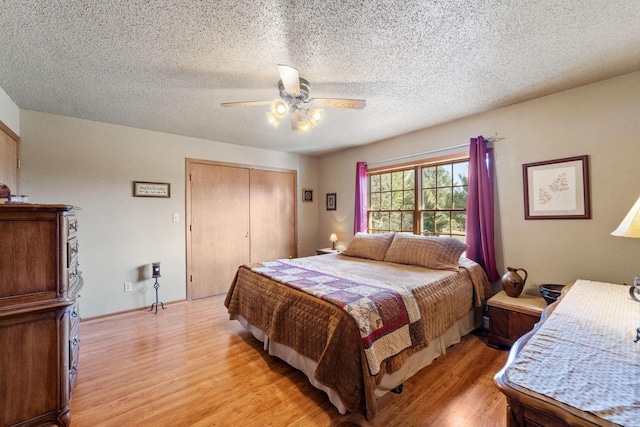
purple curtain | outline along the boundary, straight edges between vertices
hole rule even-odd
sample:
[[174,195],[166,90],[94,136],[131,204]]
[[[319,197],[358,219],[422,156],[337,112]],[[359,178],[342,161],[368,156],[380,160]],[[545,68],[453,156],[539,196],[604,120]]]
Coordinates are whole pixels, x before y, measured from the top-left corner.
[[367,228],[367,164],[364,162],[357,162],[356,171],[356,183],[355,200],[354,223],[354,234],[358,232],[366,232]]
[[469,156],[469,171],[466,228],[466,242],[468,246],[466,256],[481,265],[485,270],[490,281],[494,282],[500,278],[497,272],[494,245],[494,201],[493,168],[494,163],[492,149],[487,149],[484,138],[481,136],[470,139]]

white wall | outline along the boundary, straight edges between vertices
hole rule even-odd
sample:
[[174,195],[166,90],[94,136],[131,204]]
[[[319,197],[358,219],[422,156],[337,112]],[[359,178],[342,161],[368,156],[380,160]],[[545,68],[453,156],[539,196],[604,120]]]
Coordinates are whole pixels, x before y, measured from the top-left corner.
[[[149,276],[149,263],[161,261],[160,299],[166,302],[184,299],[186,295],[185,158],[193,158],[297,170],[298,188],[317,188],[317,158],[283,153],[240,146],[29,111],[21,111],[22,155],[21,190],[34,203],[62,203],[80,206],[79,218],[80,266],[85,282],[81,300],[83,317],[91,317],[149,305],[156,299]],[[299,256],[315,254],[317,204],[299,203],[298,230]],[[132,181],[168,182],[172,185],[170,199],[132,197]],[[124,281],[133,281],[134,292],[123,293]],[[172,213],[180,213],[180,222],[172,222]]]
[[[352,238],[355,176],[356,161],[371,162],[465,143],[477,135],[494,136],[496,132],[503,140],[495,144],[497,191],[496,203],[497,215],[496,241],[499,273],[503,274],[506,266],[522,267],[528,270],[527,293],[535,293],[540,283],[568,283],[579,278],[629,284],[635,275],[640,275],[640,240],[609,236],[640,195],[640,71],[627,75],[511,106],[365,146],[325,156],[320,159],[319,176],[321,198],[328,192],[337,192],[338,208],[335,212],[320,210],[317,245],[325,245],[330,233],[336,231],[343,246]],[[522,165],[526,163],[584,155],[590,156],[592,220],[524,220]]]
[[6,125],[15,133],[20,136],[20,110],[18,107],[3,89],[0,86],[0,120]]

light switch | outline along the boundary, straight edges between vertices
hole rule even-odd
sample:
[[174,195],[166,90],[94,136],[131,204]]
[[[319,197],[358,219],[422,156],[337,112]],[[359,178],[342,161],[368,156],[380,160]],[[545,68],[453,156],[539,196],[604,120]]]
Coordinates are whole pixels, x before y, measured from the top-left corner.
[[179,222],[179,213],[173,213],[173,222]]

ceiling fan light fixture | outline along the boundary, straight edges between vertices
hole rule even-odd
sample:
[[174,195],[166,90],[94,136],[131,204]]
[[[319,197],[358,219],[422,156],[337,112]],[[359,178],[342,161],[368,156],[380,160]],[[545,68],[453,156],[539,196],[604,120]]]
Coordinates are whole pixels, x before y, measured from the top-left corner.
[[304,134],[310,131],[314,126],[314,125],[309,118],[305,117],[305,118],[300,119],[298,123],[298,133],[303,134]]
[[271,113],[279,120],[281,120],[286,114],[288,109],[287,105],[284,101],[280,99],[275,99],[271,105]]
[[275,128],[277,129],[280,123],[280,118],[276,117],[276,115],[270,112],[268,113],[266,113],[269,123]]
[[324,113],[324,110],[319,108],[313,108],[308,110],[307,116],[314,126],[318,124],[322,118]]

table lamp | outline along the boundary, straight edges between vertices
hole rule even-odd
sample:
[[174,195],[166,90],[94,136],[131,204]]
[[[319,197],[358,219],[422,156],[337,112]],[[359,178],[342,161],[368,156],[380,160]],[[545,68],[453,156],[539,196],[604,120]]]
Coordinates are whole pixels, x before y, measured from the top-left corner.
[[[610,233],[614,236],[634,238],[640,238],[640,197],[636,202],[620,224],[617,229]],[[640,278],[636,277],[634,280],[633,286],[630,287],[629,291],[632,298],[640,303],[640,298],[635,294],[640,294]],[[636,337],[634,342],[640,341],[640,326],[636,331]]]
[[332,246],[331,249],[334,250],[336,249],[335,244],[336,243],[338,239],[336,234],[334,233],[333,232],[330,236],[330,242],[332,242]]

